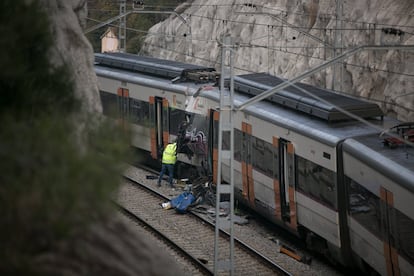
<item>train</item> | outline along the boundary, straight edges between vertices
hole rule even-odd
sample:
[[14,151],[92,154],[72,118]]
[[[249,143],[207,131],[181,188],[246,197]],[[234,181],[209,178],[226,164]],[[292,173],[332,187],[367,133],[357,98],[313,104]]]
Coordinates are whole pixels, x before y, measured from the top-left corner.
[[[414,275],[414,149],[407,137],[413,137],[414,124],[401,122],[385,115],[377,104],[304,83],[298,83],[240,110],[235,109],[233,118],[234,144],[233,159],[234,195],[236,199],[270,221],[304,240],[308,248],[324,255],[331,260],[346,267],[357,267],[363,271],[381,275]],[[179,143],[177,173],[182,177],[194,178],[201,175],[210,175],[214,181],[230,181],[229,163],[222,162],[221,176],[217,176],[220,92],[231,89],[227,79],[223,88],[218,85],[221,77],[216,68],[124,53],[95,53],[95,67],[104,115],[126,123],[131,134],[131,146],[148,155],[149,159],[159,160],[164,145],[175,140]],[[234,106],[240,105],[253,97],[282,83],[285,79],[265,73],[251,73],[233,76]],[[222,135],[222,146],[229,145],[230,135]]]

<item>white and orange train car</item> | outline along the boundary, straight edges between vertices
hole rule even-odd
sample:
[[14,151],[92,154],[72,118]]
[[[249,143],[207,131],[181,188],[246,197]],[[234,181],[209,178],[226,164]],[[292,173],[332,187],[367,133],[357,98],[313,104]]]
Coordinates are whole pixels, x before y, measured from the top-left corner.
[[[378,105],[305,84],[299,84],[287,88],[265,100],[234,113],[234,183],[236,199],[253,209],[272,222],[304,239],[309,247],[346,266],[357,266],[364,270],[384,275],[413,275],[414,269],[414,148],[405,144],[392,148],[387,146],[380,130],[400,122],[384,117]],[[217,86],[219,75],[213,68],[123,53],[95,54],[95,68],[98,78],[104,114],[122,119],[129,124],[132,132],[132,146],[147,154],[151,159],[158,160],[163,146],[174,139],[179,138],[179,172],[181,177],[195,177],[204,174],[217,178],[218,113],[220,90]],[[250,98],[283,82],[280,78],[266,74],[259,73],[236,76],[234,80],[235,106],[242,104]],[[229,181],[230,176],[228,163],[223,162],[221,180]],[[343,110],[360,117],[365,121],[351,119]],[[223,135],[223,147],[229,144],[229,136]]]

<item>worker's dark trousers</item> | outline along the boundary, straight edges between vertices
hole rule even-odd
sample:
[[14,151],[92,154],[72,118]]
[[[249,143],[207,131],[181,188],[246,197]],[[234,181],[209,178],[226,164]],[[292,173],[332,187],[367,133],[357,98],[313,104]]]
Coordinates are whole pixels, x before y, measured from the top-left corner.
[[158,185],[161,185],[162,178],[166,171],[167,169],[169,175],[168,182],[170,186],[173,186],[173,174],[174,164],[164,164],[163,162],[162,167],[159,177],[158,181]]

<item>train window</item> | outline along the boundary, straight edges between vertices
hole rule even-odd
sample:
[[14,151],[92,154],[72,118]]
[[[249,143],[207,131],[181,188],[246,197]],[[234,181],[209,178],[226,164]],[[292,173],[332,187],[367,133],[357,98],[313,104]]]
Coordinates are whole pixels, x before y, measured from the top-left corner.
[[136,124],[145,126],[149,126],[149,103],[135,99],[131,98],[129,102],[130,102],[130,118],[131,122]]
[[251,145],[252,136],[249,134],[245,132],[243,132],[242,135],[242,155],[241,160],[245,162],[247,163],[245,164],[252,164],[252,160]]
[[179,109],[171,108],[170,109],[170,115],[169,113],[170,119],[170,123],[169,121],[170,129],[170,134],[178,135],[181,123],[185,121],[186,120],[185,115],[185,111]]
[[230,150],[230,133],[231,135],[230,131],[223,131],[222,142],[222,150]]
[[260,139],[253,136],[252,136],[251,140],[252,148],[252,162],[253,168],[258,170],[259,171],[263,172],[265,171],[264,164],[264,141]]
[[170,129],[169,126],[170,121],[169,118],[170,115],[169,112],[170,111],[169,108],[164,106],[164,100],[163,102],[161,112],[161,113],[162,131],[166,131]]
[[267,142],[256,137],[252,137],[252,162],[253,168],[261,172],[270,177],[273,177],[273,148],[271,144]]
[[274,161],[273,149],[273,145],[267,142],[265,142],[264,145],[264,161],[263,161],[265,165],[266,173],[269,177],[273,177],[273,163],[275,160]]
[[117,118],[118,116],[117,100],[117,96],[108,92],[100,91],[100,96],[103,110],[103,114],[109,117]]
[[[364,227],[369,230],[371,234],[375,235],[378,239],[390,241],[392,247],[396,248],[400,255],[411,263],[414,263],[414,231],[414,220],[410,218],[395,208],[387,206],[384,202],[382,204],[380,198],[358,183],[347,177],[345,177],[346,185],[348,186],[349,194],[349,214]],[[383,236],[387,233],[391,234],[390,238]]]
[[236,129],[234,129],[234,159],[240,162],[241,160],[241,152],[242,136],[243,138],[242,133],[240,130]]
[[382,239],[380,235],[382,233],[381,228],[381,219],[380,202],[380,198],[366,189],[358,183],[347,177],[345,177],[345,183],[348,188],[349,194],[348,202],[349,204],[349,214],[356,220],[373,234]]
[[214,135],[213,140],[213,148],[218,149],[218,136],[219,126],[219,122],[215,120],[213,120],[213,128],[212,130]]
[[205,116],[198,114],[192,114],[189,117],[189,124],[186,129],[186,137],[189,141],[188,145],[195,154],[206,156],[207,154],[207,138],[209,134],[209,127],[208,120]]
[[273,151],[273,178],[275,179],[279,179],[279,149],[276,147],[272,147]]
[[414,220],[402,213],[398,209],[393,209],[395,216],[395,220],[391,220],[390,219],[391,223],[396,223],[390,227],[395,231],[395,237],[391,240],[395,241],[396,245],[393,245],[398,251],[402,257],[403,257],[412,264],[414,264]]
[[337,208],[336,178],[334,172],[323,167],[299,156],[296,156],[296,176],[298,188],[299,190],[326,205],[336,210]]

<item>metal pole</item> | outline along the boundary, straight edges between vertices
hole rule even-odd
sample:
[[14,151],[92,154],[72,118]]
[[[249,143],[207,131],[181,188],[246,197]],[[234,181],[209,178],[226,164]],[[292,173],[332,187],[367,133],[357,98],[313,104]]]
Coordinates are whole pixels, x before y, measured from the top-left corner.
[[[234,140],[233,117],[234,78],[233,51],[232,47],[233,41],[230,36],[224,36],[223,39],[221,63],[220,94],[220,99],[218,145],[217,179],[216,188],[215,240],[214,251],[214,274],[217,275],[218,271],[229,271],[230,275],[234,275],[234,185]],[[230,240],[228,253],[222,252],[223,246],[219,246],[219,232],[227,229],[230,233]],[[229,216],[226,218],[220,216],[220,203],[223,196],[228,196],[230,200],[229,205]],[[223,164],[229,164],[229,169],[230,183],[222,183],[221,177]],[[223,150],[223,133],[229,132],[230,144],[230,150],[227,149]],[[226,69],[230,68],[230,91],[226,91],[224,87],[224,80],[227,75]]]
[[[335,45],[334,50],[334,58],[342,54],[342,34],[343,36],[342,29],[342,15],[343,5],[342,0],[336,0],[336,27],[334,37],[335,40],[334,45]],[[332,88],[334,91],[337,86],[336,85],[336,77],[338,72],[336,71],[339,71],[339,91],[342,91],[343,64],[335,64],[334,69],[333,67],[332,82]]]
[[119,52],[123,53],[126,52],[126,0],[120,0],[120,13],[119,18],[120,22],[119,27],[119,35],[118,33],[119,45],[118,43]]

